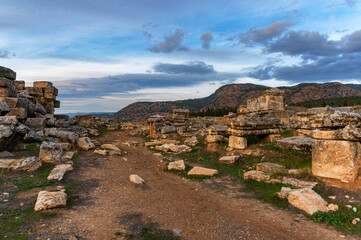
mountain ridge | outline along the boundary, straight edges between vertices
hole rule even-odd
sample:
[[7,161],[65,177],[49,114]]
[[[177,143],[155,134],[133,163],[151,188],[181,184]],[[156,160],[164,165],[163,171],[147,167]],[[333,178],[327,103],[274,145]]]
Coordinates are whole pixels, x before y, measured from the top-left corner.
[[[272,87],[248,83],[243,84],[230,84],[222,86],[219,88],[212,94],[207,97],[183,100],[156,102],[136,102],[127,106],[110,116],[110,117],[124,121],[138,121],[145,120],[152,115],[160,113],[160,114],[171,113],[172,109],[177,108],[188,108],[192,111],[196,111],[209,109],[217,109],[227,107],[236,107],[246,104],[247,99],[252,99],[260,96],[263,91]],[[338,82],[332,82],[328,83],[303,83],[289,87],[277,87],[285,91],[284,100],[285,104],[303,102],[307,100],[316,100],[324,98],[344,97],[355,96],[361,96],[361,85],[355,84],[349,86]]]

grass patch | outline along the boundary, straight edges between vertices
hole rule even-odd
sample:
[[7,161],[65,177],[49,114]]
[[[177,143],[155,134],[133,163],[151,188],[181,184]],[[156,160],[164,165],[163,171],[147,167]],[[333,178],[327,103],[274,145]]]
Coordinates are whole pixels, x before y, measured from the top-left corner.
[[352,221],[356,218],[360,218],[361,220],[361,208],[360,206],[356,207],[358,212],[354,212],[352,209],[348,208],[343,204],[338,204],[339,206],[339,210],[334,212],[317,212],[312,215],[308,216],[314,221],[320,223],[325,223],[336,227],[336,229],[344,233],[349,234],[354,234],[360,236],[361,236],[361,221],[356,224],[352,224]]
[[286,137],[293,137],[294,135],[294,129],[284,129],[282,133],[281,132],[281,136],[285,138]]
[[27,231],[30,225],[43,219],[55,217],[56,213],[36,212],[31,208],[24,210],[16,210],[8,211],[0,215],[0,233],[1,239],[10,239],[25,240],[29,239],[27,235],[23,233]]
[[270,183],[260,182],[250,179],[246,179],[248,180],[244,180],[244,181],[246,185],[246,190],[254,192],[256,198],[264,201],[265,202],[269,203],[279,208],[284,208],[288,206],[289,204],[287,199],[282,199],[278,197],[276,193],[281,191],[282,186],[283,187],[290,187],[290,185],[287,185],[279,183]]

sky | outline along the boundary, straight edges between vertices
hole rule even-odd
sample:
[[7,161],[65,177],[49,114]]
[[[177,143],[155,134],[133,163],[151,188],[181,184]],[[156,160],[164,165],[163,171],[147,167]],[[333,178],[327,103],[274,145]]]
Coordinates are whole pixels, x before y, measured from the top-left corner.
[[136,101],[165,101],[204,97],[210,95],[220,86],[233,83],[251,83],[272,86],[289,86],[305,82],[324,82],[361,83],[361,1],[355,0],[281,0],[275,1],[265,0],[126,0],[0,0],[0,65],[16,70],[18,80],[25,80],[29,87],[33,81],[51,81],[59,90],[60,107],[55,113],[92,112],[114,112]]

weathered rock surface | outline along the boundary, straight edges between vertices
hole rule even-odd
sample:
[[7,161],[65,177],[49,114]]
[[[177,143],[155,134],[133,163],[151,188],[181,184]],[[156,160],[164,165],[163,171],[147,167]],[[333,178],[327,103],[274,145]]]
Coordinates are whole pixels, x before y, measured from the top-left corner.
[[16,73],[12,70],[8,68],[0,66],[0,77],[6,78],[11,80],[15,80],[16,78]]
[[227,138],[223,137],[225,136],[219,135],[207,135],[206,140],[207,143],[222,143],[227,141]]
[[283,177],[282,182],[284,184],[289,184],[295,187],[300,188],[309,188],[311,189],[319,183],[315,182],[301,180],[294,178],[287,177]]
[[219,162],[225,164],[232,165],[234,164],[239,160],[240,156],[238,155],[235,155],[231,156],[224,156],[219,159]]
[[354,182],[358,174],[358,172],[361,167],[361,142],[355,142],[335,140],[314,140],[312,149],[312,172],[315,176],[320,177],[340,180],[342,182],[349,183]]
[[16,160],[17,159],[0,159],[0,169],[8,169]]
[[63,151],[62,147],[58,144],[53,142],[47,142],[45,141],[41,144],[40,149],[39,156],[43,162],[45,162],[57,164],[61,163],[61,159]]
[[227,128],[227,126],[217,125],[213,125],[215,126],[211,126],[207,129],[208,135],[219,135],[226,134]]
[[166,152],[170,151],[178,153],[182,153],[189,152],[192,150],[191,148],[185,145],[166,144],[164,144],[160,146],[156,146],[155,149],[159,151],[163,151]]
[[308,137],[288,137],[276,141],[276,144],[280,147],[284,149],[293,150],[305,153],[311,153],[312,149],[312,147],[313,139]]
[[137,184],[142,184],[146,181],[137,175],[133,174],[134,175],[130,175],[129,178],[130,182]]
[[56,128],[51,128],[46,131],[46,135],[53,137],[59,138],[64,141],[68,141],[74,144],[76,143],[79,138],[79,135],[74,132],[70,131],[60,130]]
[[170,162],[168,166],[168,170],[185,170],[186,168],[185,164],[183,160],[177,160],[179,161]]
[[196,136],[192,136],[192,137],[186,139],[184,143],[186,144],[184,145],[193,146],[194,146],[198,144],[198,141]]
[[264,163],[259,163],[256,165],[256,169],[257,171],[261,171],[267,173],[283,172],[287,170],[286,169],[285,166],[279,164],[267,162],[262,162]]
[[289,203],[295,207],[305,211],[306,212],[311,215],[318,211],[327,212],[331,210],[328,207],[329,204],[319,195],[311,189],[310,188],[306,188],[293,190],[289,188],[283,186],[280,193],[278,193],[279,197],[288,199]]
[[251,179],[258,181],[262,181],[266,182],[271,180],[271,176],[270,175],[265,173],[261,171],[253,170],[249,171],[244,173],[244,180]]
[[52,170],[47,178],[49,180],[56,180],[61,181],[63,178],[64,174],[68,171],[74,170],[71,164],[58,164],[60,165],[56,165],[54,169]]
[[95,136],[99,136],[99,131],[96,129],[88,129],[88,133],[91,135]]
[[96,154],[103,155],[103,156],[107,155],[108,150],[107,152],[107,150],[96,149],[96,151],[95,149],[93,153]]
[[120,151],[120,149],[116,146],[112,144],[102,144],[100,147],[100,148],[109,150]]
[[62,162],[66,162],[67,161],[72,160],[75,153],[76,152],[69,151],[65,153],[62,157]]
[[234,136],[230,136],[229,139],[229,147],[237,149],[246,149],[247,147],[247,138],[243,137]]
[[218,170],[214,169],[212,169],[201,167],[195,166],[197,167],[194,167],[189,171],[187,175],[204,176],[213,176],[217,174],[218,174]]
[[312,131],[309,135],[311,137],[315,139],[337,140],[361,141],[361,128],[354,126],[349,125],[345,127],[345,128],[333,130],[323,130],[317,129]]
[[7,151],[2,151],[4,152],[0,152],[0,158],[10,158],[8,157],[12,158],[10,157],[15,157],[15,155]]
[[53,208],[64,207],[66,206],[67,194],[61,191],[57,192],[40,191],[38,195],[34,210],[36,211],[40,211]]
[[245,118],[237,117],[238,118],[233,118],[227,122],[228,128],[242,130],[251,130],[272,129],[276,129],[281,128],[283,127],[283,123],[279,120],[275,118],[260,117],[256,118],[246,117]]
[[95,146],[88,137],[82,137],[77,140],[77,142],[76,142],[78,147],[84,150],[88,150],[94,148],[95,148]]
[[38,169],[42,166],[42,162],[41,158],[37,157],[29,157],[20,159],[14,161],[9,168],[10,169],[14,171],[25,171],[32,172]]
[[161,128],[161,132],[162,134],[175,133],[177,130],[175,126],[165,126]]

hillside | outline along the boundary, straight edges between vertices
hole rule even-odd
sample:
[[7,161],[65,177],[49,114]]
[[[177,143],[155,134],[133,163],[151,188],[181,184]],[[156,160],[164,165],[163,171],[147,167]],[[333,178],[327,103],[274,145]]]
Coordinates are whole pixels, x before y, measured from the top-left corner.
[[[263,91],[269,88],[267,86],[251,84],[232,84],[223,86],[218,89],[211,95],[205,98],[160,102],[137,102],[129,105],[111,116],[111,118],[116,118],[125,121],[138,121],[147,119],[150,116],[159,113],[171,113],[172,109],[185,107],[190,109],[192,111],[211,109],[216,109],[228,107],[237,107],[240,105],[245,105],[247,100],[258,97]],[[279,87],[285,91],[284,100],[286,104],[291,104],[313,100],[329,98],[356,96],[361,96],[361,90],[358,90],[361,86],[353,83],[351,87],[337,82],[332,83],[317,84],[315,83],[305,83],[289,87]]]

